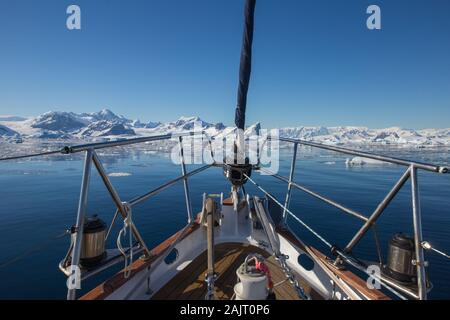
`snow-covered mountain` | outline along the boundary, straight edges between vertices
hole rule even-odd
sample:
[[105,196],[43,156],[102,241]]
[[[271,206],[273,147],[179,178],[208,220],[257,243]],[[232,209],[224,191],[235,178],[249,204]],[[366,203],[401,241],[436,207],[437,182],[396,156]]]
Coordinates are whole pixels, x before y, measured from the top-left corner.
[[169,125],[175,128],[180,128],[187,131],[192,130],[194,129],[194,125],[196,125],[205,129],[208,128],[212,127],[213,125],[204,121],[198,117],[182,117],[175,122],[170,123]]
[[162,123],[160,122],[153,122],[151,121],[144,125],[144,127],[148,129],[153,129],[157,127],[162,125]]
[[137,120],[133,120],[130,122],[130,126],[136,128],[143,128],[147,125],[146,124],[141,122],[140,120],[136,119]]
[[70,112],[46,112],[33,120],[31,124],[31,128],[36,128],[53,131],[74,132],[86,126],[89,122],[85,120],[77,114]]
[[214,136],[220,133],[227,128],[221,123],[209,123],[205,121],[198,117],[186,117],[182,116],[178,120],[166,123],[156,122],[150,122],[146,124],[144,128],[135,128],[136,133],[140,135],[147,134],[166,134],[183,132],[195,130],[202,130],[206,131],[209,135]]
[[[181,132],[193,130],[195,125],[199,129],[206,131],[208,135],[217,138],[225,136],[234,130],[233,126],[229,128],[222,123],[209,123],[197,117],[182,117],[175,121],[164,123],[157,121],[142,122],[138,120],[130,120],[107,109],[98,112],[77,114],[72,112],[49,111],[34,118],[26,119],[19,117],[9,116],[0,118],[0,137],[21,137],[25,139],[68,139],[72,138],[88,140],[97,139],[113,139],[123,137],[165,134]],[[279,129],[279,136],[284,137],[295,138],[329,144],[340,145],[365,144],[415,146],[450,146],[450,129],[431,129],[415,130],[396,127],[381,129],[372,129],[365,127],[343,126],[336,127],[310,126],[299,126]],[[252,135],[260,130],[262,126],[258,123],[247,128],[246,135]]]
[[93,122],[86,127],[81,130],[77,135],[84,137],[98,137],[111,136],[132,135],[136,135],[135,131],[129,127],[125,126],[123,123],[115,121],[102,120]]
[[102,109],[101,111],[92,113],[85,113],[78,115],[81,117],[85,120],[92,122],[105,120],[106,121],[111,121],[121,123],[130,123],[134,122],[130,120],[121,115],[119,116],[113,113],[111,110],[107,109]]
[[348,144],[370,144],[418,146],[429,146],[450,145],[450,129],[427,129],[419,130],[405,129],[396,127],[381,129],[371,129],[364,127],[341,126],[339,127],[306,127],[284,128],[280,129],[280,137],[296,138],[323,143],[339,145]]
[[19,133],[3,125],[0,125],[0,136],[7,137],[19,136]]
[[13,122],[10,115],[1,122],[2,126],[2,135],[12,135],[16,134],[26,138],[51,139],[67,139],[74,138],[87,139],[101,137],[106,137],[111,138],[123,136],[139,136],[153,134],[165,134],[175,132],[181,132],[191,130],[196,126],[204,130],[209,130],[213,136],[226,128],[222,123],[214,124],[204,121],[198,117],[182,117],[174,122],[163,123],[156,121],[152,121],[144,123],[139,120],[132,120],[128,119],[123,116],[119,116],[106,108],[98,112],[77,114],[72,112],[52,111],[47,112],[34,118],[26,119],[15,118]]

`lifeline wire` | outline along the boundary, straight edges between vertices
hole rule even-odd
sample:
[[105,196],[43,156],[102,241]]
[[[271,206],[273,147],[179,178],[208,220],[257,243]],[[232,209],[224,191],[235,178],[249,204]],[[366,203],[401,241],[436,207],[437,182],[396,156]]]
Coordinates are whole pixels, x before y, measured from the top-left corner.
[[[295,220],[301,224],[314,235],[326,245],[330,248],[334,247],[319,234],[310,227],[283,205],[274,197],[271,195],[247,175],[245,174],[243,175],[259,189],[274,201],[282,208],[286,210]],[[337,253],[346,260],[346,262],[368,275],[373,277],[373,275],[368,273],[367,271],[362,268],[356,263],[355,263],[348,257],[342,252],[338,251]],[[391,292],[400,298],[406,301],[406,298],[388,285],[381,282],[381,279],[374,278]]]
[[14,156],[2,158],[0,158],[0,161],[4,161],[21,159],[35,157],[49,155],[60,153],[61,153],[61,150],[49,151],[40,153],[24,155]]

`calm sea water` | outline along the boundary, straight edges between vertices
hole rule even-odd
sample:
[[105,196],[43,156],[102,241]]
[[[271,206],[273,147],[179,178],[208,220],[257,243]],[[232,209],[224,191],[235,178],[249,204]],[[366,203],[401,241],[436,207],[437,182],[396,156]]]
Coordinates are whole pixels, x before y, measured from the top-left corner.
[[[69,237],[56,238],[75,222],[81,178],[82,158],[51,157],[40,160],[0,163],[0,272],[0,299],[64,299],[66,294],[65,277],[58,271],[58,264],[65,254],[69,244]],[[369,215],[401,175],[406,168],[393,165],[367,166],[347,168],[345,164],[346,157],[327,152],[314,152],[308,149],[300,149],[301,153],[297,165],[296,180],[315,191],[328,196],[348,207]],[[100,157],[109,173],[126,173],[130,175],[110,178],[125,201],[151,190],[169,179],[180,176],[180,167],[173,164],[168,156],[138,152],[124,155],[104,152]],[[181,183],[135,208],[133,217],[149,247],[157,245],[186,224],[186,211]],[[450,252],[450,175],[441,175],[421,171],[419,175],[424,238],[443,251]],[[291,205],[291,210],[318,231],[333,244],[343,247],[361,225],[360,221],[320,202],[301,192],[294,190]],[[401,231],[411,234],[412,224],[410,186],[409,182],[384,213],[377,224],[384,260],[386,256],[388,239],[395,233]],[[194,210],[200,210],[202,192],[227,194],[230,187],[219,169],[213,168],[189,179]],[[434,287],[430,297],[436,299],[450,299],[450,262],[432,253],[427,253],[426,257],[430,264],[428,270]],[[114,207],[98,175],[93,171],[89,196],[89,214],[97,214],[108,223],[114,214]],[[449,163],[450,158],[448,150],[428,150],[406,151],[392,149],[383,152],[416,160]],[[377,260],[373,232],[369,232],[353,253],[364,259]],[[270,177],[254,174],[255,180],[280,199],[284,199],[286,186]],[[327,249],[306,230],[291,221],[289,223],[301,238],[328,253]],[[280,173],[287,176],[290,164],[290,151],[285,149],[282,153]],[[117,271],[119,267],[83,284],[83,291],[90,289],[94,285]],[[108,245],[115,248],[115,238],[122,223],[118,223]],[[252,185],[247,184],[247,192],[260,194]]]

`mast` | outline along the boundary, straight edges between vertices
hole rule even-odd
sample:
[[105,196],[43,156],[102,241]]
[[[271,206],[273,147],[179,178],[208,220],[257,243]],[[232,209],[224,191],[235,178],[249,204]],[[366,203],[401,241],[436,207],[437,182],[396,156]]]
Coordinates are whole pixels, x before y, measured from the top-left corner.
[[245,22],[243,34],[239,74],[239,82],[237,100],[237,105],[235,115],[235,124],[238,129],[245,130],[245,116],[247,101],[247,96],[249,85],[251,72],[252,58],[252,47],[254,23],[254,15],[256,0],[246,0],[244,14]]
[[252,48],[254,24],[254,15],[256,0],[246,0],[244,12],[244,17],[245,21],[244,26],[241,52],[239,74],[239,81],[237,99],[237,104],[235,114],[235,124],[237,128],[237,132],[234,147],[234,164],[244,164],[245,154],[244,145],[245,115],[247,103],[247,95],[249,86],[252,62]]

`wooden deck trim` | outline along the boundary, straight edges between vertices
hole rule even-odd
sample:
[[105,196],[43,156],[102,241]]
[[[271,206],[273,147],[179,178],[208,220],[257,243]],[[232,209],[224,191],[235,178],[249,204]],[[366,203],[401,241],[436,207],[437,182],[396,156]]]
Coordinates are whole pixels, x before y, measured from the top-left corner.
[[[162,255],[176,240],[180,235],[183,239],[199,228],[199,224],[195,223],[182,234],[183,230],[179,231],[154,248],[151,252],[155,255],[146,261],[138,259],[130,266],[131,272],[129,279],[125,279],[123,270],[87,293],[80,298],[80,300],[101,300],[106,298],[138,273],[144,269],[150,267],[152,263]],[[349,270],[339,270],[333,267],[328,257],[315,248],[308,246],[309,251],[313,252],[316,258],[321,260],[335,275],[357,290],[362,293],[370,299],[377,300],[391,300],[385,294],[378,290],[368,288],[365,281],[360,278]],[[277,232],[284,237],[290,242],[301,249],[307,252],[307,248],[292,234],[290,230],[282,228],[277,228]],[[235,255],[231,254],[223,260],[222,258],[221,264],[226,264],[226,258],[231,259]],[[229,268],[225,271],[233,272],[233,268]],[[225,294],[221,292],[221,297],[225,299]],[[199,281],[198,286],[200,287],[203,283]],[[220,263],[217,267],[220,267]]]
[[[236,271],[239,266],[247,254],[252,253],[258,253],[266,257],[266,263],[270,269],[274,283],[278,283],[287,278],[273,257],[267,251],[249,244],[239,243],[222,243],[215,246],[216,254],[215,272],[219,275],[215,282],[216,293],[216,298],[220,300],[230,300],[234,292],[234,286],[237,280]],[[207,251],[205,251],[197,257],[183,270],[174,277],[168,283],[152,296],[152,300],[172,300],[176,299],[187,300],[204,300],[206,292],[205,273],[207,269],[206,258]],[[295,290],[287,280],[275,288],[275,293],[279,299],[296,300],[300,300]]]
[[371,289],[367,287],[367,283],[362,279],[350,271],[345,269],[341,270],[338,269],[333,266],[329,258],[316,249],[310,246],[311,251],[315,254],[317,258],[324,262],[327,267],[331,271],[349,285],[357,290],[367,297],[372,300],[390,300],[390,298],[380,291],[375,289]]
[[[224,256],[223,256],[221,260],[216,264],[215,269],[216,272],[219,276],[217,280],[216,279],[216,284],[224,282],[228,278],[224,276],[226,275],[230,268],[230,261],[234,261],[239,254],[239,252],[233,252]],[[198,290],[196,291],[192,290],[191,293],[185,296],[186,299],[192,299],[203,300],[205,295],[206,294]],[[205,285],[205,274],[201,274],[201,277],[197,280],[195,288],[198,289],[202,289]],[[226,293],[216,290],[216,296],[226,297]],[[205,259],[198,258],[201,260],[200,266],[206,260],[206,252],[203,253]],[[232,262],[231,265],[236,264]],[[171,296],[176,299],[176,297]]]
[[225,206],[233,206],[234,203],[232,198],[231,197],[229,198],[224,199],[222,204]]
[[[206,251],[204,251],[189,264],[184,271],[185,277],[183,282],[175,281],[172,279],[151,298],[154,299],[161,299],[157,297],[163,297],[168,300],[175,299],[195,300],[197,299],[201,300],[203,299],[201,290],[205,283],[205,273],[195,274],[197,273],[187,273],[186,270],[198,270],[199,268],[206,271]],[[220,275],[216,282],[216,283],[222,279],[224,267],[229,266],[229,260],[235,259],[238,252],[230,251],[221,257],[221,258],[215,265],[216,272]],[[185,286],[186,282],[190,283],[188,292],[183,292],[180,297],[179,291]]]
[[[314,252],[315,258],[320,259],[331,272],[341,279],[350,286],[360,292],[367,297],[372,300],[391,300],[390,298],[380,291],[376,289],[368,289],[366,282],[352,272],[344,269],[340,270],[334,267],[327,256],[318,250],[313,247],[308,246],[309,251]],[[290,242],[306,252],[307,252],[307,248],[303,245],[291,231],[285,228],[277,227],[277,232],[284,237]]]
[[194,223],[192,226],[185,230],[184,235],[182,229],[151,250],[153,255],[150,259],[145,261],[140,259],[136,260],[130,267],[131,273],[127,280],[124,276],[124,269],[112,277],[96,287],[81,297],[80,300],[103,300],[123,285],[132,278],[139,272],[146,268],[150,267],[152,263],[160,257],[177,239],[180,235],[182,240],[199,228],[199,223]]

